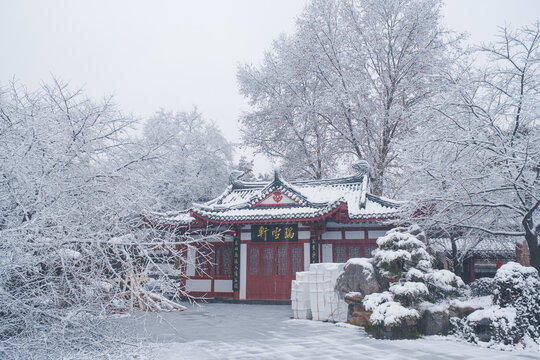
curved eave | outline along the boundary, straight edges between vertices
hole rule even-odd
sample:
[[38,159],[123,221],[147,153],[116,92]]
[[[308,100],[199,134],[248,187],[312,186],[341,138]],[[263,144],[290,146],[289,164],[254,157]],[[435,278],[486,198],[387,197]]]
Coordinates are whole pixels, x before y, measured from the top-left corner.
[[199,225],[196,220],[188,223],[180,223],[182,222],[175,223],[164,221],[153,220],[141,214],[140,216],[142,221],[147,226],[151,228],[168,229],[187,229],[191,227],[196,227]]
[[192,210],[191,214],[197,221],[220,225],[247,224],[254,224],[262,222],[272,224],[298,222],[309,222],[318,221],[338,215],[348,217],[347,206],[344,202],[337,203],[325,212],[313,216],[313,214],[293,214],[279,217],[279,218],[269,216],[259,215],[255,217],[252,215],[248,215],[242,216],[237,219],[222,219],[210,217]]

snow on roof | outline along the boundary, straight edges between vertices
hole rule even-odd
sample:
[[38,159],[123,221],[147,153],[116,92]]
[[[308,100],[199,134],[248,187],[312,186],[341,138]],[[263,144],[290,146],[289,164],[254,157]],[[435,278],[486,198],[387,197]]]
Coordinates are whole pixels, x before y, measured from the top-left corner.
[[[222,195],[204,204],[195,204],[193,211],[203,217],[218,221],[266,220],[298,218],[302,219],[322,216],[334,211],[341,203],[346,204],[349,219],[384,219],[396,217],[399,212],[400,202],[379,197],[368,193],[368,176],[364,174],[357,174],[352,176],[340,178],[319,180],[285,182],[276,171],[273,182],[245,182],[235,179]],[[256,206],[258,202],[276,190],[280,191],[297,202],[297,206]]]
[[177,225],[188,225],[194,222],[195,220],[190,214],[190,210],[183,210],[181,211],[159,212],[154,212],[150,213],[148,218],[152,221],[160,224]]
[[[466,237],[467,238],[458,238],[456,241],[458,252],[469,252],[473,255],[478,256],[495,255],[493,254],[502,255],[506,255],[510,257],[515,257],[516,251],[514,239],[508,239],[486,238],[483,239]],[[452,252],[451,242],[449,238],[434,238],[429,239],[430,247],[437,251]]]
[[[288,219],[309,219],[329,215],[346,206],[348,218],[353,219],[388,219],[397,217],[401,203],[396,201],[369,194],[367,189],[369,180],[366,173],[358,173],[352,176],[330,179],[286,182],[276,170],[273,181],[267,182],[246,182],[239,180],[238,174],[231,174],[229,186],[220,196],[203,204],[195,204],[190,212],[186,211],[163,213],[154,213],[153,218],[160,223],[188,225],[194,221],[193,215],[217,222],[246,221],[258,221]],[[296,202],[296,205],[271,205],[259,206],[259,203],[275,191],[279,191]]]

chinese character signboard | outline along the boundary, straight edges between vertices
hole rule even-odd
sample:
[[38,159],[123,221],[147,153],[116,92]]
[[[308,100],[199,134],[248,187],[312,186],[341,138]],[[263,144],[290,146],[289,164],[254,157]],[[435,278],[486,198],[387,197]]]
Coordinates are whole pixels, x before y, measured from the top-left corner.
[[251,238],[252,242],[298,242],[298,224],[288,224],[286,225],[252,225],[252,234]]
[[233,277],[232,275],[233,283],[233,291],[239,291],[240,267],[240,238],[239,238],[235,236],[233,242]]
[[311,237],[310,240],[310,263],[318,263],[319,261],[319,256],[318,241],[318,237]]

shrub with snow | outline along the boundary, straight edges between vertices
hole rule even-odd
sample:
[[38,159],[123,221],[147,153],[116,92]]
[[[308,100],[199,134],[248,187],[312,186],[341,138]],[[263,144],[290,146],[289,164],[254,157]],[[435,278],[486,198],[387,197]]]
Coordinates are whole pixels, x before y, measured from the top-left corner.
[[418,227],[414,225],[408,228],[401,227],[395,228],[387,232],[385,236],[379,238],[377,241],[378,248],[373,252],[375,266],[378,267],[382,275],[393,281],[397,280],[410,269],[415,268],[422,270],[426,270],[431,269],[433,260],[432,256],[427,251],[425,241],[425,235]]
[[540,336],[540,278],[536,269],[532,267],[525,267],[513,261],[502,266],[497,272],[493,282],[493,303],[502,307],[513,307],[516,311],[516,322],[518,327],[524,331],[524,335],[536,340],[538,343]]
[[391,293],[394,295],[394,299],[398,301],[405,306],[409,307],[419,303],[423,300],[428,297],[429,293],[427,286],[423,283],[419,282],[411,282],[407,281],[402,283],[395,283],[390,286],[389,291]]
[[490,296],[492,293],[492,289],[493,279],[491,278],[481,278],[476,280],[469,285],[471,290],[471,294],[473,297]]
[[511,345],[516,343],[522,339],[523,334],[518,327],[516,323],[516,312],[514,308],[504,308],[494,305],[481,310],[477,310],[470,314],[461,324],[460,334],[466,339],[471,342],[477,343],[481,341],[486,342],[491,346],[502,344],[505,345]]
[[[493,296],[493,305],[474,312],[462,321],[455,322],[457,333],[469,341],[477,343],[485,342],[491,347],[503,347],[509,345],[522,344],[532,341],[538,343],[540,336],[540,280],[537,270],[531,267],[525,267],[513,261],[502,266],[497,272],[492,282]],[[489,280],[481,283],[489,284]]]
[[434,300],[438,300],[451,297],[456,297],[460,295],[462,290],[466,287],[462,279],[453,273],[447,270],[433,270],[433,271],[426,273],[424,277],[425,282],[429,290],[430,295]]
[[376,325],[384,325],[389,327],[393,327],[398,326],[404,322],[406,322],[409,320],[415,320],[419,318],[419,314],[417,310],[408,308],[403,306],[398,302],[393,301],[389,301],[381,304],[373,309],[373,312],[370,318],[371,322]]
[[370,318],[371,323],[382,328],[380,332],[401,336],[408,331],[416,331],[415,325],[420,316],[418,309],[419,304],[426,300],[432,302],[442,299],[459,295],[465,285],[459,277],[447,270],[437,270],[433,269],[434,260],[427,250],[425,234],[418,226],[413,225],[408,228],[400,227],[388,231],[386,235],[377,240],[378,247],[373,253],[373,264],[382,276],[386,277],[392,284],[388,291],[366,296],[363,302],[365,308],[373,313]]

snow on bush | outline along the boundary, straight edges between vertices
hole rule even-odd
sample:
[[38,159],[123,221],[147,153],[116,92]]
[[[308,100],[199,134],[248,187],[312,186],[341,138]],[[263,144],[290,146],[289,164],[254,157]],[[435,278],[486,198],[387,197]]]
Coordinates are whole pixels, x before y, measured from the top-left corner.
[[492,293],[492,289],[493,279],[491,278],[481,278],[476,280],[469,285],[471,290],[471,294],[473,297],[490,296]]
[[380,293],[375,293],[368,295],[366,295],[363,301],[363,304],[366,310],[370,311],[374,311],[377,307],[383,303],[388,302],[393,300],[393,294],[387,291]]
[[420,270],[429,269],[433,260],[427,251],[424,241],[425,237],[424,233],[420,232],[418,228],[407,228],[399,227],[388,231],[386,235],[377,240],[378,247],[373,253],[374,263],[380,270],[382,275],[391,280],[396,280],[400,278],[402,273],[407,271],[412,268],[419,268]]
[[462,279],[453,273],[447,270],[433,270],[433,271],[426,273],[424,277],[426,283],[432,297],[436,300],[445,298],[458,296],[460,294],[460,290],[465,289],[465,285]]
[[422,283],[418,282],[410,282],[408,281],[403,283],[395,283],[390,286],[389,290],[394,296],[394,298],[404,305],[407,306],[411,306],[420,302],[424,299],[429,295],[429,291],[426,285]]
[[493,281],[493,300],[494,304],[504,307],[511,307],[515,308],[517,316],[517,326],[523,331],[523,335],[531,338],[538,342],[540,337],[540,278],[536,269],[532,267],[526,267],[514,262],[509,262],[501,267],[497,272]]
[[514,308],[504,308],[494,305],[481,310],[477,310],[471,314],[459,324],[460,328],[460,334],[467,340],[474,343],[485,342],[490,347],[501,347],[498,345],[509,345],[516,344],[522,337],[516,323],[516,312]]
[[404,321],[416,319],[420,316],[417,310],[406,308],[398,302],[394,301],[394,294],[388,291],[384,291],[386,292],[370,294],[365,297],[363,302],[365,309],[372,312],[370,319],[371,323],[375,325],[382,325],[391,327],[400,325]]
[[390,230],[376,241],[379,247],[373,252],[373,265],[380,271],[381,275],[393,283],[387,292],[365,296],[363,303],[365,308],[372,312],[370,319],[373,324],[389,327],[400,326],[404,324],[412,325],[419,316],[418,308],[420,303],[426,300],[431,302],[459,295],[461,290],[465,288],[463,281],[454,274],[447,270],[439,270],[433,269],[434,260],[427,250],[425,233],[415,224],[407,228],[401,227]]
[[[540,336],[540,280],[537,270],[531,267],[525,267],[513,261],[502,266],[497,272],[492,282],[493,295],[492,295],[493,305],[489,306],[482,310],[475,311],[462,321],[456,321],[457,333],[469,341],[477,343],[482,342],[487,343],[487,346],[499,348],[510,345],[525,344],[534,342],[538,343]],[[484,281],[486,285],[490,281]]]
[[381,304],[374,309],[372,315],[370,316],[370,320],[373,324],[378,325],[383,325],[391,327],[400,325],[404,321],[418,319],[419,315],[418,311],[414,309],[410,309],[403,306],[398,302],[393,301],[389,301]]

